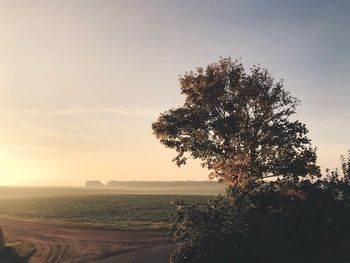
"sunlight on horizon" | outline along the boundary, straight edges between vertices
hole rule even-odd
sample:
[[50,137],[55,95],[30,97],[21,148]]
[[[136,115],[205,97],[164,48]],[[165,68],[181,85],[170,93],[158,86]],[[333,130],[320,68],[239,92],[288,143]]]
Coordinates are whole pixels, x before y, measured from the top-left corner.
[[350,140],[348,136],[350,107],[348,103],[350,77],[348,73],[350,54],[347,50],[350,43],[350,33],[341,30],[339,26],[350,22],[346,12],[338,5],[321,3],[317,5],[288,3],[282,5],[277,2],[270,7],[258,2],[254,4],[244,1],[236,1],[219,5],[209,1],[193,2],[177,1],[171,2],[109,1],[102,4],[98,1],[0,1],[0,144],[0,185],[43,185],[80,186],[87,180],[208,180],[208,171],[200,167],[198,161],[189,161],[188,165],[179,169],[171,160],[176,153],[164,148],[154,137],[151,130],[151,124],[160,113],[183,103],[178,84],[178,75],[215,61],[221,56],[242,57],[242,62],[247,68],[256,63],[260,63],[274,73],[277,79],[284,77],[286,89],[303,102],[296,117],[307,125],[314,146],[318,147],[319,164],[325,169],[339,167],[339,156],[350,148]]

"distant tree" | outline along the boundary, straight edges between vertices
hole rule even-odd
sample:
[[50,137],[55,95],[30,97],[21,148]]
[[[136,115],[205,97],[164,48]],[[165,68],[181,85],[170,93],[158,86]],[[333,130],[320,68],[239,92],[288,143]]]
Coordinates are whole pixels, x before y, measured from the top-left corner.
[[185,97],[185,103],[180,107],[171,109],[161,114],[157,121],[152,124],[152,128],[156,137],[167,147],[177,150],[177,155],[174,160],[178,166],[185,164],[188,158],[201,159],[203,167],[207,167],[213,171],[210,175],[211,179],[216,177],[230,184],[235,184],[240,177],[259,179],[272,175],[277,176],[294,177],[310,175],[319,175],[319,168],[316,164],[316,153],[307,135],[308,131],[305,125],[298,121],[293,121],[288,118],[294,114],[299,101],[284,89],[283,80],[275,81],[271,74],[265,69],[259,66],[253,66],[247,73],[240,61],[229,58],[222,58],[218,62],[208,65],[205,69],[200,67],[181,76],[180,83],[181,92]]
[[92,180],[90,181],[86,181],[85,183],[85,187],[101,187],[105,186],[101,183],[101,181],[96,180]]

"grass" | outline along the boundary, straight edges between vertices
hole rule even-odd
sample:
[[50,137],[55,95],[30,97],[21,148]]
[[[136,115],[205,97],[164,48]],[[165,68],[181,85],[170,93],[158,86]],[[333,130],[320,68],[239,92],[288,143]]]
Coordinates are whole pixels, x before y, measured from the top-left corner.
[[125,229],[144,230],[159,229],[157,230],[168,229],[171,225],[171,220],[176,208],[172,202],[176,199],[181,199],[188,203],[194,202],[198,202],[202,203],[207,201],[208,196],[183,195],[88,195],[86,196],[68,196],[27,198],[5,199],[0,200],[0,212],[2,216],[10,217],[27,220],[37,220],[72,225]]
[[0,262],[3,263],[24,263],[28,262],[29,258],[36,252],[36,250],[33,244],[20,242],[16,242],[16,243],[9,244],[8,243],[4,253],[0,255]]

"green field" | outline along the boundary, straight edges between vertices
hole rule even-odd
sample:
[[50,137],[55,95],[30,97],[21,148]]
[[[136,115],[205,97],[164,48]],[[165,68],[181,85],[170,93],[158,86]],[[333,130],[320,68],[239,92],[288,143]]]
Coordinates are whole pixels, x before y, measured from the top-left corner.
[[136,195],[140,194],[143,195],[153,194],[166,195],[216,195],[225,191],[225,185],[217,183],[217,184],[194,186],[190,184],[188,186],[178,187],[133,187],[111,188],[97,188],[75,187],[0,187],[0,199],[32,197],[62,196],[72,196],[81,195],[85,196],[90,195],[127,195],[125,194]]
[[25,220],[37,220],[64,224],[125,229],[166,229],[170,227],[171,223],[171,218],[175,211],[175,205],[171,203],[176,199],[180,199],[189,202],[206,202],[209,196],[199,195],[138,195],[104,194],[93,195],[57,196],[15,198],[6,198],[0,199],[0,216],[12,217]]

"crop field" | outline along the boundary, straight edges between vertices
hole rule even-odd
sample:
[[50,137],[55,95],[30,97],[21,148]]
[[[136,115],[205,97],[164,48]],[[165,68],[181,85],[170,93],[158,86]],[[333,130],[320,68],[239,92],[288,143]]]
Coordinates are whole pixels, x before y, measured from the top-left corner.
[[85,196],[92,195],[136,195],[138,194],[145,195],[151,194],[164,195],[214,195],[225,192],[225,185],[217,183],[203,186],[193,186],[193,185],[178,187],[130,187],[108,188],[65,187],[0,187],[0,199],[2,199],[32,197],[62,196],[72,196],[81,195]]
[[9,217],[26,220],[43,221],[60,224],[87,226],[111,228],[126,229],[138,229],[142,230],[149,229],[155,229],[160,230],[169,228],[171,224],[171,218],[174,213],[176,208],[172,201],[180,199],[188,203],[195,202],[203,203],[207,201],[208,196],[200,195],[110,195],[112,194],[104,195],[100,194],[98,195],[55,196],[40,197],[0,199],[0,216]]

